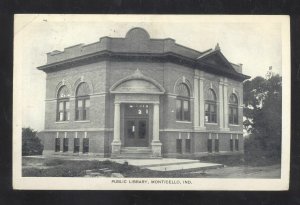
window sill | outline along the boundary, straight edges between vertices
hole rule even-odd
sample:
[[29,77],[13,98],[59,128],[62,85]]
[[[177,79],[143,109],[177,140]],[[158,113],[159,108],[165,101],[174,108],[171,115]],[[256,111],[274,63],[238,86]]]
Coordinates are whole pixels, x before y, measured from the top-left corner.
[[56,121],[55,123],[62,124],[71,122],[69,121]]
[[193,123],[190,121],[175,121],[178,123]]
[[84,123],[89,123],[91,121],[89,120],[78,120],[73,122]]
[[211,125],[218,125],[218,123],[213,123],[207,122],[204,124]]
[[229,124],[229,126],[240,126],[242,125],[236,124]]

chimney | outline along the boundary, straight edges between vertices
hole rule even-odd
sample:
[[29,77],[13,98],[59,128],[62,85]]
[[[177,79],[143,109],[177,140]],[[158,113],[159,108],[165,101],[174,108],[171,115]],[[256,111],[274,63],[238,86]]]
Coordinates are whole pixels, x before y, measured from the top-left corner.
[[221,50],[218,42],[215,47],[215,50]]

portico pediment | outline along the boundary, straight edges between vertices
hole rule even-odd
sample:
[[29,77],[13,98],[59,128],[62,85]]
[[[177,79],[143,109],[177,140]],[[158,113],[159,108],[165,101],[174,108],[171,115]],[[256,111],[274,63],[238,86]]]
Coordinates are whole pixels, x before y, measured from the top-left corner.
[[110,88],[110,92],[113,93],[125,93],[154,94],[162,94],[166,91],[165,90],[158,82],[153,79],[146,76],[137,69],[133,74],[122,79],[117,82]]

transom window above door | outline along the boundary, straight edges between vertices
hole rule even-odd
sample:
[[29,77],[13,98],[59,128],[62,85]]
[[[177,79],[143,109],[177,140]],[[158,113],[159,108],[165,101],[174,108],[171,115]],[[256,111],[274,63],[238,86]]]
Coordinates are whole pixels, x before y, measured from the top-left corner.
[[138,116],[149,115],[149,105],[147,104],[125,104],[125,115],[136,115]]

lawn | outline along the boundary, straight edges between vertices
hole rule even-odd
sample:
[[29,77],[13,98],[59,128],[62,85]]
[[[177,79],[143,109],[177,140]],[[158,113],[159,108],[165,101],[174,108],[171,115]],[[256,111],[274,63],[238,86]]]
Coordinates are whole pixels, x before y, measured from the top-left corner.
[[178,172],[174,173],[154,171],[146,169],[142,169],[136,166],[128,165],[127,163],[121,164],[107,160],[103,161],[93,160],[73,160],[61,158],[41,158],[23,157],[22,162],[23,167],[22,172],[23,177],[92,177],[88,172],[92,172],[98,177],[111,177],[111,173],[117,173],[124,177],[130,177],[139,178],[143,177],[148,178],[221,178],[280,178],[280,164],[275,164],[264,166],[251,166],[241,162],[241,161],[232,159],[222,160],[227,167],[223,168],[208,170],[204,173],[200,171],[182,173]]
[[[180,173],[176,174],[164,173],[165,172],[154,171],[146,169],[142,169],[136,166],[129,165],[125,163],[121,164],[107,160],[106,161],[88,160],[79,160],[55,159],[33,158],[23,157],[22,166],[23,164],[22,175],[24,177],[83,177],[87,175],[86,170],[90,170],[94,172],[99,172],[104,177],[110,177],[112,173],[119,173],[126,177],[181,177],[185,177],[187,176]],[[98,170],[107,170],[111,170],[111,172],[104,172]]]

